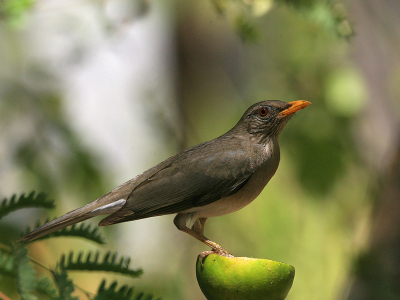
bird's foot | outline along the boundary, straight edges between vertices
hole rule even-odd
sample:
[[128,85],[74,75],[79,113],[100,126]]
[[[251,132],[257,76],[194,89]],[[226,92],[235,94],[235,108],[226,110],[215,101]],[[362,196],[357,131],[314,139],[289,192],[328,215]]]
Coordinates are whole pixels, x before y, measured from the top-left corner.
[[234,257],[233,255],[229,253],[220,246],[218,246],[209,251],[204,251],[200,254],[199,259],[199,261],[203,267],[203,262],[202,262],[204,258],[211,254],[216,254],[222,256],[224,256],[230,258]]

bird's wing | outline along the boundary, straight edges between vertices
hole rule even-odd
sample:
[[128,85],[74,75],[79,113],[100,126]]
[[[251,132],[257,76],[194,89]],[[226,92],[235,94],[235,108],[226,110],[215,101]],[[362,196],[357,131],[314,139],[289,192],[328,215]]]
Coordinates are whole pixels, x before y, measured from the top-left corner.
[[185,151],[181,155],[176,157],[173,161],[138,185],[130,194],[123,208],[102,220],[98,225],[103,226],[122,222],[167,214],[176,213],[198,206],[203,206],[235,193],[247,182],[253,173],[255,168],[252,163],[251,157],[239,146],[228,149],[215,149],[212,144],[203,144]]

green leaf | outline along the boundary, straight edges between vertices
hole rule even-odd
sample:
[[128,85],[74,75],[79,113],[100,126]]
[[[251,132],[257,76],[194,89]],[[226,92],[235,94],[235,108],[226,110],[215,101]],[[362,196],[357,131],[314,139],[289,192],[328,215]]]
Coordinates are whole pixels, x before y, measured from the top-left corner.
[[14,255],[14,268],[16,272],[17,278],[17,285],[18,291],[21,297],[21,300],[38,300],[37,296],[31,292],[36,288],[36,273],[31,263],[29,258],[27,256],[28,250],[22,246],[14,250],[15,254]]
[[78,253],[77,257],[74,260],[74,252],[70,252],[70,253],[67,259],[65,255],[62,255],[60,260],[58,264],[59,268],[66,270],[94,271],[102,271],[113,272],[132,277],[139,277],[143,273],[142,269],[133,270],[129,268],[130,258],[120,257],[122,258],[117,259],[117,252],[111,253],[110,251],[105,254],[101,262],[99,260],[100,253],[98,251],[94,255],[90,250],[87,254],[85,259],[83,259],[84,253],[82,252]]
[[47,298],[54,299],[59,299],[57,290],[56,290],[54,285],[50,278],[46,276],[43,276],[39,278],[36,284],[36,288],[35,290],[42,295],[46,296]]
[[[103,280],[98,289],[97,294],[93,300],[112,300],[116,299],[121,300],[152,300],[154,295],[149,294],[145,295],[144,293],[140,293],[135,296],[133,296],[134,287],[129,287],[125,285],[117,289],[117,283],[115,280],[107,289],[106,284],[106,280]],[[156,299],[161,300],[161,298]]]
[[[140,293],[134,297],[133,300],[153,300],[153,295],[151,294],[147,294],[147,295],[143,293]],[[157,300],[163,300],[160,298],[156,298],[158,299],[154,299]]]
[[68,275],[65,269],[60,269],[60,271],[53,271],[53,276],[60,295],[60,300],[78,300],[78,297],[74,297],[71,295],[74,291],[75,290],[74,285],[72,280],[68,278]]
[[128,300],[132,300],[133,291],[133,287],[129,287],[125,285],[116,290],[117,286],[117,282],[116,281],[112,282],[110,286],[106,289],[106,280],[103,280],[98,289],[96,297],[92,300],[109,300],[113,299]]
[[6,215],[14,211],[24,208],[32,207],[41,208],[55,208],[54,200],[48,200],[46,195],[43,193],[36,194],[33,190],[27,197],[24,192],[18,199],[15,193],[10,199],[4,198],[0,206],[0,219]]
[[0,274],[12,277],[14,277],[16,276],[16,272],[14,266],[14,257],[9,253],[0,248]]
[[[100,233],[98,227],[94,227],[88,223],[81,223],[79,224],[75,224],[69,227],[65,228],[44,236],[38,238],[34,241],[56,237],[80,237],[85,239],[90,240],[98,244],[104,244],[106,243],[103,236]],[[32,230],[29,226],[23,235],[27,234],[33,230],[48,222],[49,222],[49,218],[42,223],[39,221],[37,222]]]

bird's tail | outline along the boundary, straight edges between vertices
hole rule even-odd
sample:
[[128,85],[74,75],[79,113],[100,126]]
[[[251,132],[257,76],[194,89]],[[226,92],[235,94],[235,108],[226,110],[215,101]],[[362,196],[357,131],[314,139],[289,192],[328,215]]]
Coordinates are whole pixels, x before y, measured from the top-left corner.
[[[83,221],[98,215],[110,214],[117,211],[124,205],[126,201],[122,199],[115,201],[107,201],[106,197],[103,197],[90,203],[83,207],[74,210],[64,215],[41,226],[20,238],[18,242],[26,243],[38,238],[69,226]],[[112,203],[104,204],[108,202]]]
[[22,237],[17,241],[21,242],[26,243],[43,236],[77,223],[83,221],[92,217],[85,212],[85,206],[72,211],[64,215],[41,226],[29,233]]

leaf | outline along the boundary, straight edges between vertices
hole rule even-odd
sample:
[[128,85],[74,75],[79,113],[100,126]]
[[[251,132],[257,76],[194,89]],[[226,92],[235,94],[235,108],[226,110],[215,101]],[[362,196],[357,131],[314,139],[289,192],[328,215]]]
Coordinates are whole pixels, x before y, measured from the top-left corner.
[[68,275],[65,269],[60,269],[60,271],[52,271],[55,282],[59,292],[60,298],[60,300],[78,300],[78,297],[74,297],[71,295],[74,291],[75,290],[74,285],[72,280],[68,278]]
[[[100,233],[98,227],[92,227],[92,225],[88,223],[83,223],[79,224],[75,224],[71,226],[38,238],[34,241],[55,237],[80,237],[85,239],[90,240],[98,244],[104,244],[106,243],[103,236]],[[42,223],[38,221],[32,230],[29,226],[23,235],[27,234],[33,230],[48,222],[49,222],[49,218]]]
[[0,274],[6,275],[11,277],[15,277],[16,275],[16,273],[14,267],[14,260],[13,256],[9,253],[0,248]]
[[116,281],[112,282],[110,286],[106,289],[106,280],[103,280],[98,289],[97,294],[93,300],[109,300],[113,299],[126,300],[132,300],[133,291],[133,287],[129,287],[125,285],[116,290],[117,286],[117,282]]
[[60,260],[58,264],[59,268],[66,270],[96,271],[102,271],[113,272],[132,277],[139,277],[143,273],[142,269],[133,270],[129,268],[130,258],[121,257],[117,261],[117,252],[111,253],[110,251],[105,254],[103,259],[100,263],[99,260],[100,252],[97,252],[94,254],[90,251],[86,254],[86,259],[83,259],[84,253],[80,252],[74,260],[74,252],[70,252],[70,253],[67,259],[65,255],[62,255]]
[[18,291],[21,297],[21,300],[38,300],[37,296],[32,293],[36,286],[36,273],[27,255],[28,251],[25,247],[22,246],[14,250],[14,268],[16,272],[17,285]]
[[[133,300],[153,300],[153,296],[154,295],[150,294],[145,295],[143,292],[141,293],[140,293],[133,298]],[[158,299],[154,299],[157,300],[161,300],[161,298],[156,298]]]
[[[133,297],[134,286],[129,287],[125,285],[117,289],[117,281],[112,282],[110,286],[106,289],[106,280],[103,280],[98,289],[97,294],[93,300],[112,300],[116,299],[121,300],[152,300],[154,295],[149,294],[145,295],[144,293],[140,293]],[[161,300],[161,298],[156,299]]]
[[54,299],[59,299],[57,290],[55,288],[53,283],[50,279],[50,278],[46,276],[43,276],[39,278],[36,284],[36,288],[35,290],[42,295],[46,296],[47,298]]
[[15,279],[17,284],[17,288],[22,300],[33,300],[42,299],[42,297],[38,298],[37,293],[39,293],[49,299],[59,299],[57,292],[54,288],[54,286],[49,278],[44,276],[37,280],[36,273],[30,261],[30,259],[27,255],[28,251],[25,247],[20,247],[13,250],[14,256],[0,248],[0,273],[11,277]]
[[46,194],[42,193],[37,194],[33,190],[27,197],[24,192],[17,200],[17,196],[15,193],[9,200],[6,198],[4,198],[0,206],[0,219],[6,215],[12,212],[23,208],[34,207],[41,208],[55,208],[54,200],[48,200]]

